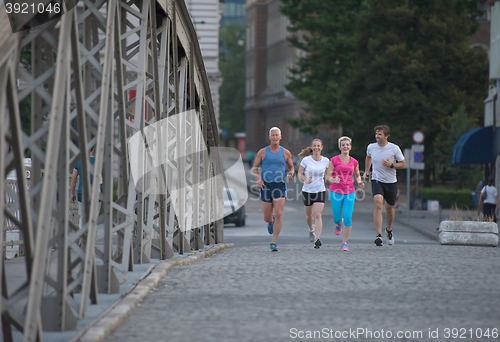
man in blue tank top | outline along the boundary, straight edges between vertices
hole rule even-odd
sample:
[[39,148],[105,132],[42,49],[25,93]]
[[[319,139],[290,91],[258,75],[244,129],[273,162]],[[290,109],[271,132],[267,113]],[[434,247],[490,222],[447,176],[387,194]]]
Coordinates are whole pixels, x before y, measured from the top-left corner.
[[[282,227],[283,212],[287,189],[285,181],[286,176],[289,180],[293,180],[294,168],[290,151],[280,146],[281,134],[281,130],[277,127],[272,127],[269,132],[270,145],[259,150],[256,156],[252,170],[257,182],[257,186],[260,190],[260,195],[263,207],[264,219],[268,224],[268,231],[273,237],[270,247],[271,251],[279,251],[276,242]],[[286,175],[286,166],[288,166],[289,171]],[[258,171],[259,165],[261,168],[261,175]]]

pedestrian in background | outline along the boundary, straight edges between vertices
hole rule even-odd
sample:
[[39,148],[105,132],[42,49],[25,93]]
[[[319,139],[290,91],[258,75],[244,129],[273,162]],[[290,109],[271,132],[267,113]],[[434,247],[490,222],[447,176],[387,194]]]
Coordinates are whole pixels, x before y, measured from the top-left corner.
[[370,167],[372,167],[371,181],[375,207],[373,217],[377,235],[374,242],[378,247],[383,245],[382,231],[383,219],[382,213],[385,200],[387,226],[386,231],[389,246],[394,244],[394,237],[392,229],[395,213],[394,206],[396,201],[398,189],[397,184],[396,169],[404,169],[406,165],[403,154],[398,146],[388,141],[390,134],[390,128],[386,125],[379,125],[374,128],[376,143],[368,144],[365,165],[365,172],[364,176],[367,180],[369,176]]
[[500,207],[497,190],[495,186],[495,182],[494,178],[491,178],[486,186],[484,186],[480,193],[478,204],[482,205],[483,213],[483,217],[485,221],[489,221],[491,218],[496,224],[497,220],[496,212],[497,213]]
[[[264,216],[264,220],[268,223],[268,232],[274,236],[270,246],[270,251],[279,251],[276,243],[282,227],[283,213],[287,191],[287,187],[285,181],[285,174],[289,180],[293,180],[294,168],[290,151],[280,146],[281,134],[281,130],[277,127],[272,127],[269,132],[270,145],[259,150],[256,156],[252,170],[252,174],[256,177],[257,186],[260,190],[260,196],[262,203]],[[258,169],[261,165],[261,173],[259,176]],[[286,174],[286,165],[290,171]]]
[[326,190],[324,180],[324,175],[329,163],[329,159],[320,154],[323,149],[323,145],[321,139],[314,139],[309,147],[305,148],[297,155],[302,158],[300,164],[298,174],[299,179],[303,182],[302,191],[302,196],[306,213],[306,219],[309,229],[309,240],[314,243],[314,248],[320,249],[322,243],[320,238],[322,230],[322,212],[324,207]]
[[338,144],[341,154],[330,159],[327,171],[327,180],[331,183],[329,188],[330,192],[330,199],[335,227],[335,234],[339,236],[342,232],[342,225],[344,225],[341,248],[344,252],[349,250],[347,243],[352,227],[352,217],[355,199],[355,190],[352,177],[355,176],[358,186],[362,189],[365,187],[359,171],[359,162],[354,158],[350,156],[351,144],[352,139],[344,135],[338,139]]

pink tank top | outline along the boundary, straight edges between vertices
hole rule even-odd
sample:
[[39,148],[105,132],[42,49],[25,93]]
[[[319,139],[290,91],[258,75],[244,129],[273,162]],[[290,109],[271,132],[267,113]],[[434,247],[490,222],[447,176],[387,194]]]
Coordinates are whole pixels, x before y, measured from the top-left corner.
[[341,160],[339,155],[338,155],[330,159],[334,168],[331,177],[335,178],[337,175],[340,179],[340,183],[330,183],[329,190],[336,193],[347,194],[354,193],[355,190],[352,177],[354,171],[358,165],[358,161],[351,156],[348,164],[344,164]]

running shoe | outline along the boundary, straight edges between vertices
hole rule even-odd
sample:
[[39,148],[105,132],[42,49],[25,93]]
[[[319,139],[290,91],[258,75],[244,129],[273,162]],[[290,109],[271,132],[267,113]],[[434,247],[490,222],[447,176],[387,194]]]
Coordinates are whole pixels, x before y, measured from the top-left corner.
[[273,214],[273,220],[272,222],[268,222],[268,230],[269,234],[271,234],[272,235],[273,233],[273,229],[275,218]]
[[337,224],[335,227],[335,233],[336,235],[340,235],[342,231],[343,218],[341,222],[342,223]]
[[374,241],[377,246],[383,246],[383,239],[381,234],[378,234],[376,237],[375,241]]
[[322,243],[320,239],[321,238],[317,238],[315,241],[314,249],[315,247],[315,249],[319,249],[322,245]]
[[275,242],[271,242],[270,246],[270,250],[273,251],[271,252],[278,251],[278,248],[276,243]]
[[349,251],[349,249],[346,242],[342,242],[341,246],[341,250],[344,251]]
[[311,242],[314,242],[316,237],[314,229],[312,230],[310,230],[309,233],[309,238]]
[[393,231],[392,230],[388,231],[386,226],[387,237],[389,246],[390,245],[393,245],[394,243]]

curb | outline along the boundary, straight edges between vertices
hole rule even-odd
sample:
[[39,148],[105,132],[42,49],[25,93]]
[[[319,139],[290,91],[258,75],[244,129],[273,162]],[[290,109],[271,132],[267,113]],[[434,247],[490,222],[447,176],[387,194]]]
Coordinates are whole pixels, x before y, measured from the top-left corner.
[[407,227],[412,229],[429,238],[436,241],[439,241],[439,232],[437,229],[435,234],[434,234],[425,229],[420,228],[410,224],[409,223],[399,219],[396,219],[395,221]]
[[202,251],[198,251],[187,257],[180,259],[162,261],[154,266],[150,273],[140,281],[107,310],[105,311],[77,335],[71,342],[97,342],[101,341],[109,334],[120,325],[127,316],[132,313],[137,306],[158,284],[163,277],[175,266],[187,265],[191,265],[224,249],[234,247],[233,243],[216,245]]

